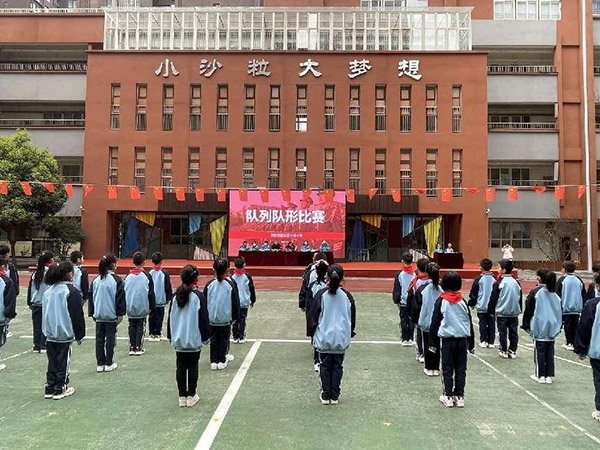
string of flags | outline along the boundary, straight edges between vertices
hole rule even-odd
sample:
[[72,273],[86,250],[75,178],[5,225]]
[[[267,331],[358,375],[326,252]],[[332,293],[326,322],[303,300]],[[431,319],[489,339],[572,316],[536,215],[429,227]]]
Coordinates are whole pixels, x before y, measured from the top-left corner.
[[[129,199],[138,200],[142,198],[142,192],[139,186],[121,185],[62,183],[54,183],[34,181],[18,181],[19,185],[26,196],[33,196],[32,186],[39,185],[52,194],[62,187],[69,198],[73,196],[75,187],[82,187],[84,199],[88,197],[98,188],[105,187],[108,200],[117,200],[120,188],[129,191]],[[389,193],[395,203],[402,203],[403,192],[409,191],[414,195],[427,195],[431,197],[439,197],[443,203],[451,202],[456,191],[473,195],[481,194],[482,190],[488,203],[496,201],[498,186],[488,186],[483,188],[473,187],[459,187],[449,188],[445,187],[427,188],[392,188],[381,191],[382,195]],[[199,187],[194,188],[180,187],[146,186],[158,202],[164,200],[165,191],[174,193],[176,200],[182,202],[186,201],[186,193],[193,193],[197,202],[204,202],[206,191],[214,191],[217,195],[217,202],[226,202],[228,190],[238,190],[241,202],[248,201],[248,188],[212,188],[208,189]],[[581,199],[589,188],[585,185],[556,185],[550,186],[541,185],[537,186],[504,186],[500,189],[507,191],[507,200],[517,202],[520,191],[534,191],[538,196],[551,189],[554,191],[554,198],[558,200],[564,200],[567,188],[576,188],[577,198]],[[303,194],[308,197],[313,190],[323,192],[327,200],[333,201],[334,195],[334,189],[304,189]],[[355,203],[357,192],[353,189],[345,189],[347,203]],[[8,195],[9,181],[0,180],[0,195]],[[269,188],[258,188],[262,201],[266,203],[269,199]],[[376,188],[369,188],[366,192],[371,200],[380,193],[380,189]],[[280,189],[284,201],[290,201],[291,195],[289,189]],[[599,186],[599,184],[590,184],[590,189]],[[429,194],[435,192],[435,196]]]

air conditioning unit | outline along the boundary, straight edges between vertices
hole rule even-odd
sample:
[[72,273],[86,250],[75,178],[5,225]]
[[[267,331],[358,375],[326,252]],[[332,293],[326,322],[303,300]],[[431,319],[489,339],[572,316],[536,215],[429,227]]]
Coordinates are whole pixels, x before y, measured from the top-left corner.
[[307,172],[307,167],[305,166],[303,167],[298,167],[296,168],[296,172]]

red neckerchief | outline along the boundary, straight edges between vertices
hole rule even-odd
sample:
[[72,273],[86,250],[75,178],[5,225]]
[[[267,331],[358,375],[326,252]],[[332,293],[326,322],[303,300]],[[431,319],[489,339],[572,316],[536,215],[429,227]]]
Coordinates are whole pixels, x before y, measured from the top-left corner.
[[446,291],[442,293],[441,292],[440,297],[448,301],[449,303],[454,304],[458,303],[462,300],[463,300],[462,294],[458,291]]
[[6,276],[6,272],[4,271],[0,271],[0,276]]
[[48,268],[52,266],[54,264],[52,263],[45,263],[45,267]]
[[402,271],[406,273],[411,275],[414,274],[414,269],[412,265],[403,265],[402,267]]
[[162,266],[160,265],[156,265],[152,268],[157,271],[161,271],[162,270]]
[[236,268],[234,271],[234,274],[238,276],[244,275],[245,271],[243,268],[241,269]]
[[417,282],[419,280],[427,280],[428,278],[427,274],[422,273],[418,273],[416,277],[411,281],[409,285],[408,290],[409,291],[416,288]]
[[144,271],[144,269],[142,268],[134,268],[130,270],[130,272],[131,274],[138,275]]

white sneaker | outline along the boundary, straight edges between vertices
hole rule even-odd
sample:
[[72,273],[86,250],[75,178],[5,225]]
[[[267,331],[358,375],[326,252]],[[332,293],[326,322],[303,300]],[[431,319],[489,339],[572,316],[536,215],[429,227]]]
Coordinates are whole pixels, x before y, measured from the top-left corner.
[[234,361],[235,357],[233,356],[235,355],[229,354],[226,355],[226,360],[227,362]]
[[488,348],[496,348],[496,344],[491,344],[489,343],[487,344]]
[[517,356],[516,352],[509,350],[508,353],[508,358],[511,359],[516,359],[517,357]]
[[465,404],[465,402],[464,397],[460,396],[456,396],[452,399],[454,400],[454,405],[458,408],[464,408]]
[[314,371],[318,373],[320,373],[320,365],[319,363],[315,363],[313,367],[314,367]]
[[110,372],[115,371],[118,367],[117,363],[113,362],[113,364],[105,366],[104,369],[105,372]]
[[431,370],[425,369],[424,367],[423,371],[426,376],[432,377],[433,375],[433,371]]
[[197,395],[187,397],[187,402],[186,406],[188,407],[192,407],[196,405],[199,401],[200,397],[196,394]]
[[9,331],[8,331],[6,335],[7,338],[9,338],[13,336],[13,333]]
[[444,406],[448,408],[450,408],[454,407],[454,401],[452,397],[442,394],[439,398],[439,400],[442,404]]
[[233,339],[233,344],[239,344],[239,339]]
[[3,363],[0,363],[0,371],[5,370],[7,366]]
[[569,350],[569,344],[568,346],[565,342],[565,344],[563,344],[560,346],[564,349]]
[[74,394],[75,393],[75,389],[72,387],[68,387],[63,393],[55,395],[52,398],[55,400],[60,400],[64,398],[68,397]]
[[47,349],[41,349],[40,352],[41,354],[45,354],[47,353]]
[[552,377],[546,377],[545,379],[545,383],[548,384],[552,384],[553,382]]
[[339,401],[339,399],[337,400],[330,400],[330,405],[338,405]]
[[104,372],[105,370],[105,366],[103,365],[101,366],[97,366],[96,372],[99,373]]
[[178,400],[178,406],[181,407],[186,407],[187,405],[187,398],[185,397],[179,397]]
[[433,370],[432,373],[433,371],[433,376],[440,376],[440,371],[438,370]]
[[500,350],[499,355],[500,357],[504,359],[508,359],[509,357],[507,352],[501,351]]
[[600,411],[598,410],[597,410],[592,413],[592,418],[595,420],[600,422]]
[[483,348],[487,348],[488,347],[488,343],[486,342],[480,342],[479,345],[479,347]]
[[413,340],[409,340],[408,343],[409,346],[414,346],[414,342]]
[[574,351],[574,346],[572,344],[568,344],[566,347],[566,349],[570,351]]
[[529,377],[534,381],[538,383],[543,384],[545,383],[545,378],[543,377],[538,377],[534,374]]
[[134,349],[130,349],[128,354],[130,355],[128,356],[134,356],[136,355],[136,351]]
[[210,368],[214,371],[218,370],[218,364],[216,363],[211,363]]
[[218,363],[217,366],[217,370],[223,370],[228,367],[226,366],[228,365],[226,361],[225,363]]
[[419,355],[421,356],[418,356],[417,361],[422,364],[425,362],[425,359],[423,355]]
[[51,394],[45,394],[44,397],[44,399],[53,399],[53,396],[55,395]]
[[246,339],[244,338],[243,338],[239,340],[239,344],[244,344],[246,343]]
[[327,400],[323,399],[322,394],[323,393],[320,393],[319,398],[321,402],[322,405],[328,405],[330,404],[330,400]]
[[405,341],[407,340],[401,342],[401,346],[408,347],[412,345],[411,343],[410,345],[410,341]]
[[145,354],[145,350],[142,348],[141,348],[136,351],[133,353],[137,356],[140,356]]

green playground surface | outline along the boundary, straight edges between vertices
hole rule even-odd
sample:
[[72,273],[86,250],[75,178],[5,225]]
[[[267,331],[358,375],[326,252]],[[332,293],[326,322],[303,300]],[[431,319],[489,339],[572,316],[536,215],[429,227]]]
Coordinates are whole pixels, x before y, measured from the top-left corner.
[[[259,291],[256,307],[249,313],[248,343],[230,347],[235,359],[225,371],[210,372],[207,348],[201,355],[198,392],[202,400],[193,408],[178,408],[174,351],[168,342],[146,342],[146,355],[139,357],[127,356],[127,321],[120,326],[115,358],[120,368],[112,373],[95,373],[94,340],[88,339],[80,346],[74,345],[71,370],[71,385],[77,390],[74,396],[58,401],[43,399],[46,356],[31,353],[31,317],[21,294],[17,317],[9,327],[13,334],[1,351],[8,369],[0,372],[0,449],[182,449],[209,448],[203,443],[212,441],[213,449],[462,449],[592,449],[600,446],[600,424],[590,417],[594,408],[592,372],[587,361],[580,362],[576,355],[559,347],[565,341],[561,334],[556,344],[556,377],[553,385],[538,385],[528,377],[534,372],[531,339],[522,332],[517,360],[499,359],[497,350],[476,348],[476,356],[469,356],[465,409],[444,409],[438,401],[442,380],[425,376],[412,348],[399,346],[398,313],[389,294],[356,293],[357,336],[346,356],[340,403],[336,406],[322,406],[318,400],[319,380],[312,366],[310,343],[306,341],[304,315],[298,310],[296,292]],[[232,400],[226,415],[214,413],[227,399]],[[93,338],[96,329],[90,319],[86,331]],[[242,364],[254,345],[255,357]],[[198,442],[212,433],[213,440]]]

